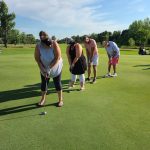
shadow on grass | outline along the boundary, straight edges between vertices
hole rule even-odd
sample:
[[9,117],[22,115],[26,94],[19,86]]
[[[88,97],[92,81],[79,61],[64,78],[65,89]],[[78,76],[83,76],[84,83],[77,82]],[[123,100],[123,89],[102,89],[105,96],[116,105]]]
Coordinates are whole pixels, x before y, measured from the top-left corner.
[[[25,85],[23,88],[19,89],[4,91],[0,92],[0,103],[9,101],[14,100],[24,99],[29,98],[33,98],[41,95],[40,88],[40,83],[36,83],[38,84],[30,85]],[[53,82],[51,80],[49,84],[50,89],[49,89],[47,94],[49,94],[56,93]],[[66,92],[68,92],[68,82],[70,81],[66,80],[63,80],[62,83],[63,87],[63,91]]]
[[14,120],[18,119],[27,118],[31,117],[38,116],[38,114],[33,114],[35,115],[29,115],[16,117],[5,119],[1,119],[0,122],[5,121]]
[[[0,92],[0,103],[15,100],[17,100],[29,98],[31,99],[38,96],[41,96],[40,87],[40,83],[36,83],[38,84],[30,85],[26,85],[22,88],[21,89],[17,89],[13,90],[5,91]],[[24,105],[18,106],[2,109],[0,111],[0,116],[16,113],[22,112],[35,109],[42,108],[37,106],[38,101],[37,103]],[[79,91],[79,89],[68,89],[68,86],[69,80],[62,80],[63,90],[63,92],[65,92],[69,93],[73,91]],[[51,88],[49,90],[48,94],[55,93],[56,93],[53,82],[51,81],[49,84]],[[57,103],[52,103],[54,104],[50,104],[43,106],[45,107],[49,106],[53,106],[57,107]],[[32,116],[36,116],[34,115],[28,115],[30,116],[26,116],[18,117],[19,118],[23,118]],[[100,79],[103,77],[99,76],[98,79]],[[17,118],[13,118],[11,119],[15,119]],[[76,84],[78,84],[77,82]],[[36,115],[38,115],[37,113]],[[1,119],[0,121],[2,121]]]
[[[22,88],[21,89],[17,89],[5,91],[0,92],[0,103],[1,103],[14,100],[24,99],[29,98],[31,99],[38,96],[41,96],[40,85],[40,83],[36,83],[38,84],[28,85],[26,85]],[[77,89],[68,89],[68,86],[69,80],[62,80],[63,92],[69,93],[73,91],[80,91]],[[53,81],[50,81],[49,86],[50,87],[48,91],[47,95],[51,94],[56,93],[55,87],[54,86]],[[103,76],[98,76],[97,79],[101,79],[102,77]],[[76,85],[79,85],[79,81],[77,81]]]
[[[42,107],[39,107],[38,108],[37,103],[33,104],[30,104],[18,106],[4,109],[0,110],[0,116],[11,114],[16,113],[22,112],[35,109],[42,108],[46,107],[51,106],[57,107],[57,103],[54,103],[46,105]],[[30,116],[41,115],[39,114],[33,114],[35,115],[30,115],[17,117],[8,119],[3,119],[6,120],[10,120],[18,118],[24,118]],[[0,120],[0,121],[4,121],[2,120]]]
[[[32,85],[28,85],[24,86],[24,88],[0,92],[0,103],[15,100],[24,99],[28,98],[33,99],[34,97],[41,96],[40,87],[40,83],[39,83]],[[42,108],[37,106],[38,101],[37,103],[24,105],[18,106],[2,109],[0,111],[0,116],[16,113],[22,112],[35,109]],[[63,88],[63,92],[65,92],[69,93],[70,91],[74,91],[78,90],[76,89],[69,90],[68,87],[69,80],[63,80],[62,82]],[[49,84],[51,88],[49,90],[47,94],[47,95],[49,94],[56,93],[54,85],[52,81]],[[54,104],[50,104],[43,106],[45,107],[49,106],[53,106],[57,107],[57,103],[52,103]],[[27,117],[29,116],[24,116],[22,117],[19,118]],[[34,116],[35,115],[30,115],[30,116]]]
[[150,68],[150,64],[145,64],[147,65],[136,65],[132,67],[147,67],[141,70],[149,70]]

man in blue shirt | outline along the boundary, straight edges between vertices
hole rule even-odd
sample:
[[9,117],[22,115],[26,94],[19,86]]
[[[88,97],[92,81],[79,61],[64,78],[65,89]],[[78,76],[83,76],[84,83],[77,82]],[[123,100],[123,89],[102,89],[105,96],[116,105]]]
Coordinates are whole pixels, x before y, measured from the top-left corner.
[[[112,41],[103,41],[103,45],[105,48],[106,49],[109,61],[108,62],[108,72],[106,76],[104,77],[116,77],[117,75],[116,70],[116,66],[118,63],[120,54],[120,50],[116,43]],[[114,72],[111,76],[110,70],[111,72],[111,66],[113,66],[113,70]]]

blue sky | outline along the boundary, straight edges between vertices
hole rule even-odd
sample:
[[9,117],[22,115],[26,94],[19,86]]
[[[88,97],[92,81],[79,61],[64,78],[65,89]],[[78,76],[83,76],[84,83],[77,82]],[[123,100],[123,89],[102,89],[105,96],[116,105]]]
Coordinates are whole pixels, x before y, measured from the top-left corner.
[[57,38],[61,38],[74,35],[80,35],[92,33],[98,33],[102,32],[106,30],[110,31],[126,29],[134,20],[142,19],[150,17],[150,10],[149,12],[150,1],[148,0],[106,0],[48,0],[5,0],[9,8],[9,12],[15,12],[16,16],[16,28],[23,32],[30,33],[34,34],[38,39],[38,34],[40,30],[46,31],[50,36],[54,34]]

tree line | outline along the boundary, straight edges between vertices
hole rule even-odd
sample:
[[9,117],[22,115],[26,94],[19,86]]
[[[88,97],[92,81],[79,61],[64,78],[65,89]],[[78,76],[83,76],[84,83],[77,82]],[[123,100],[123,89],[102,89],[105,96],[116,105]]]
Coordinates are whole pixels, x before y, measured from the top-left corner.
[[[116,31],[112,32],[106,31],[99,33],[93,33],[89,35],[92,38],[96,40],[96,42],[103,43],[101,42],[105,39],[111,40],[115,42],[120,46],[124,46],[122,45],[129,46],[138,46],[142,44],[143,45],[150,46],[150,18],[147,18],[143,20],[138,20],[133,22],[129,27],[129,28],[122,31]],[[6,48],[7,46],[7,44],[34,44],[38,42],[39,40],[35,38],[33,34],[27,34],[16,29],[14,29],[15,25],[15,21],[14,20],[16,16],[15,17],[15,13],[9,13],[7,4],[2,0],[1,2],[0,0],[0,44],[4,44]],[[82,43],[84,40],[85,35],[81,36],[77,35],[78,36],[72,36],[72,38],[76,41],[80,43]],[[60,43],[64,43],[66,42],[66,38],[64,38],[60,40],[57,41]],[[52,36],[52,39],[54,40],[57,38],[54,36]]]
[[[138,46],[142,44],[143,45],[150,46],[150,19],[148,18],[147,18],[143,20],[139,20],[135,21],[130,25],[128,29],[121,31],[116,31],[112,32],[106,31],[99,33],[93,33],[89,35],[87,35],[94,39],[98,42],[103,43],[101,42],[105,39],[113,41],[117,43],[118,45],[123,46],[123,45],[130,46]],[[84,40],[85,35],[81,36],[77,35],[78,36],[72,36],[73,39],[78,42],[82,43]],[[63,43],[65,42],[65,38],[58,41],[61,43]]]
[[9,13],[7,4],[2,0],[1,2],[0,0],[0,44],[4,44],[5,47],[7,47],[7,44],[35,44],[36,40],[34,36],[35,35],[29,34],[27,34],[16,29],[14,29],[15,25],[15,21],[14,20],[16,16],[15,13]]

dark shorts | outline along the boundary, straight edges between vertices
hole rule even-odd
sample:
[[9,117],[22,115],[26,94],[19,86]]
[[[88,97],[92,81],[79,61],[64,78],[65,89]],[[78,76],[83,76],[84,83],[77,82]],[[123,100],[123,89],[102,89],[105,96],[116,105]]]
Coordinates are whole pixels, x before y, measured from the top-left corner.
[[[62,90],[61,77],[61,72],[58,76],[53,78],[53,80],[55,87],[56,91],[61,91]],[[48,86],[50,78],[45,78],[41,73],[41,91],[47,91],[48,90]]]

